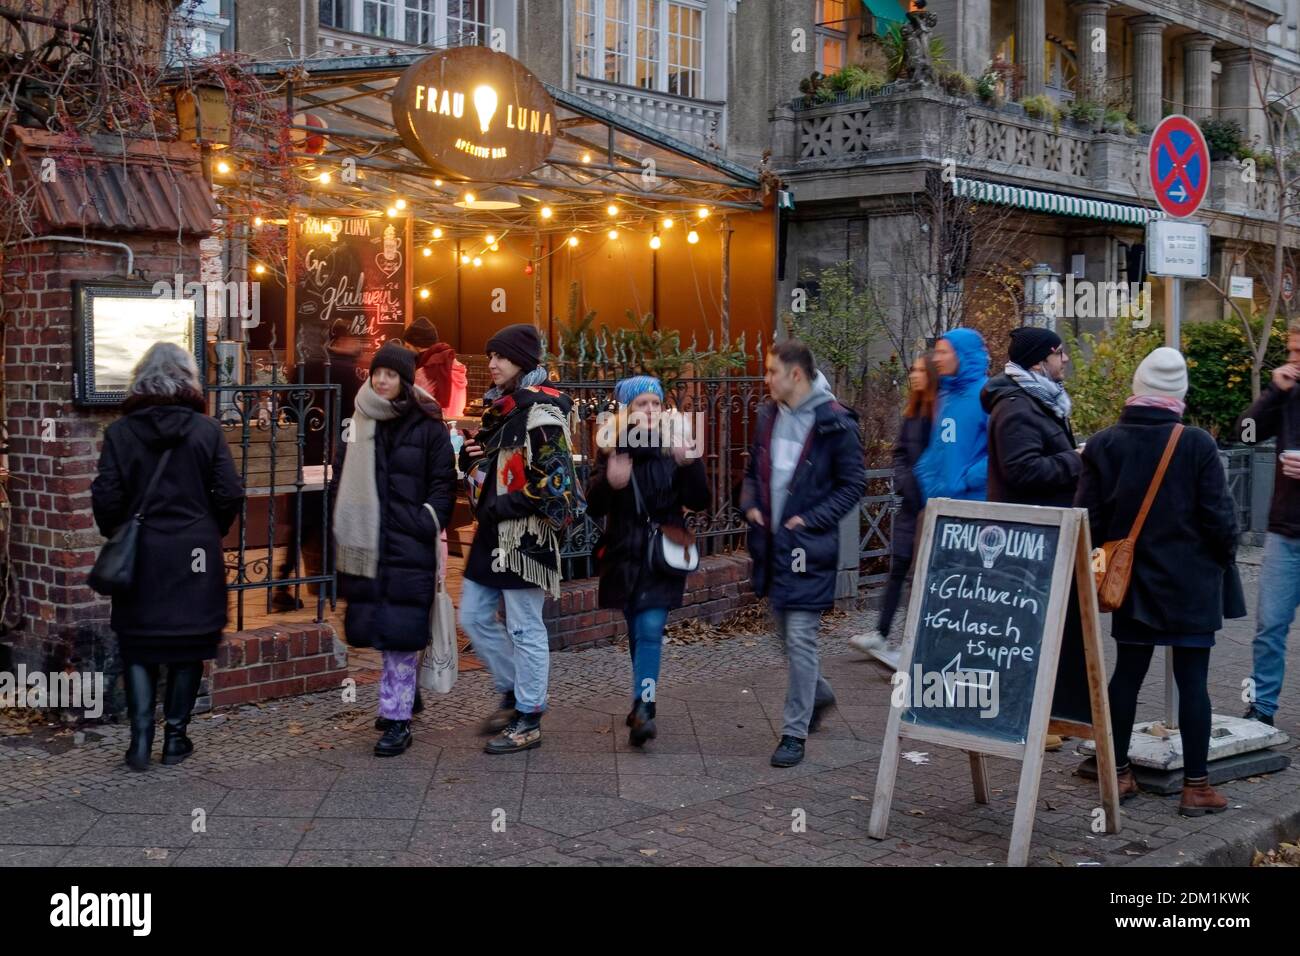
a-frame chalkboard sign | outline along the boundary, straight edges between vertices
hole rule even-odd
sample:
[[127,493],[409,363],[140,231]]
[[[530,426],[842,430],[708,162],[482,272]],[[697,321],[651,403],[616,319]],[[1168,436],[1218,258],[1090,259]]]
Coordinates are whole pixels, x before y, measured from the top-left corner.
[[[869,828],[870,836],[884,840],[898,771],[902,738],[968,751],[976,803],[990,802],[985,756],[1009,758],[1021,763],[1008,860],[1009,865],[1027,865],[1047,733],[1056,732],[1096,739],[1101,802],[1106,832],[1119,832],[1118,795],[1086,510],[933,498],[926,506],[899,670],[896,674]],[[1092,720],[1052,720],[1052,705],[1071,589],[1076,589],[1084,653],[1071,660],[1083,671],[1065,682],[1087,687]]]

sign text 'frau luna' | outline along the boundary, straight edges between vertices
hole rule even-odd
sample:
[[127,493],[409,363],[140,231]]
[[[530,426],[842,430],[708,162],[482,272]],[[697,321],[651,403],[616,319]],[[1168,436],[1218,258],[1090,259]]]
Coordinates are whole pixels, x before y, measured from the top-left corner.
[[460,47],[434,53],[412,65],[401,77],[391,96],[394,124],[404,143],[433,169],[446,177],[480,181],[505,181],[531,172],[547,160],[556,134],[555,104],[542,83],[515,59],[483,47]]

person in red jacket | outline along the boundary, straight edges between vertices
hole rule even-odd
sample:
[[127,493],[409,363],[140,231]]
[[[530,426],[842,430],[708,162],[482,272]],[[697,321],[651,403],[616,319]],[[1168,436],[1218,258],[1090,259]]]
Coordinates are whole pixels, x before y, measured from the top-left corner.
[[403,331],[403,341],[407,348],[416,353],[416,384],[434,397],[448,420],[462,416],[467,400],[467,368],[457,360],[455,350],[447,343],[439,341],[438,330],[427,318],[419,317]]

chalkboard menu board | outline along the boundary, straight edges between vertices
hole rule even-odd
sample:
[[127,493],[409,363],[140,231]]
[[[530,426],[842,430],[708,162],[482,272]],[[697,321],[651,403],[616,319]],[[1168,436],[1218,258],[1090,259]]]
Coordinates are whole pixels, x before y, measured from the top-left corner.
[[299,223],[295,247],[295,337],[300,355],[325,344],[330,327],[338,318],[348,322],[351,332],[367,340],[366,353],[372,353],[387,340],[400,336],[407,321],[410,255],[407,220],[402,217],[369,217],[335,218],[307,217]]
[[904,688],[902,722],[943,728],[1016,743],[1026,742],[1060,535],[1060,526],[1019,523],[986,518],[938,516],[923,580],[913,653]]

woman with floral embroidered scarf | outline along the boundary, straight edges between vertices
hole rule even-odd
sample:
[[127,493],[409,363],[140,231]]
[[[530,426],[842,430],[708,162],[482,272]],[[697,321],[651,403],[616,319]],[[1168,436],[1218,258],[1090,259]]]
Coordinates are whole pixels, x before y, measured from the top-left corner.
[[[535,327],[518,323],[500,330],[485,346],[494,387],[486,393],[482,427],[463,447],[460,459],[478,526],[465,566],[459,621],[488,667],[503,701],[482,727],[485,734],[494,734],[484,748],[491,754],[520,752],[541,745],[540,719],[546,707],[550,641],[542,615],[546,595],[560,596],[560,547],[564,529],[585,509],[573,466],[569,422],[571,399],[546,385],[546,369],[540,364],[541,342]],[[504,601],[505,627],[496,616]]]

